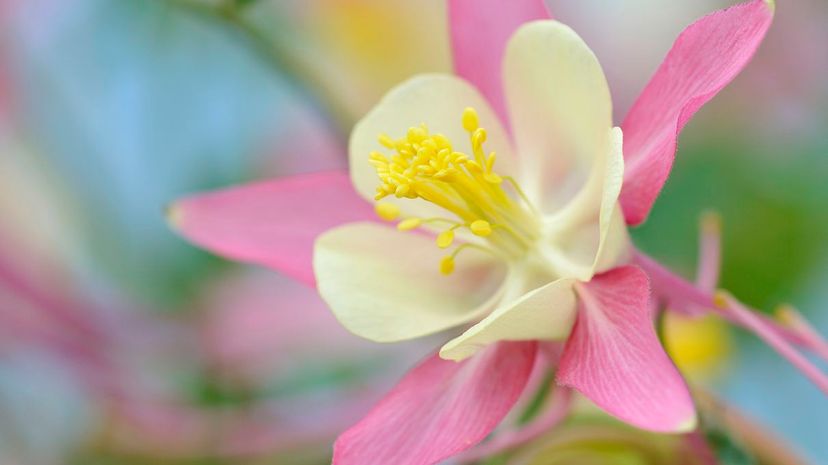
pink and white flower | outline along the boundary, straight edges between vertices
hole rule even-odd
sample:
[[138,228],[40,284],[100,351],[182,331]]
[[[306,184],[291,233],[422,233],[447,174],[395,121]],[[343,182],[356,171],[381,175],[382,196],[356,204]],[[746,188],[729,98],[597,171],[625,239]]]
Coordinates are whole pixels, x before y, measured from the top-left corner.
[[[557,383],[576,389],[612,415],[641,428],[667,433],[693,430],[697,419],[688,388],[661,346],[653,329],[654,305],[647,272],[661,272],[632,248],[625,225],[644,222],[670,171],[678,134],[688,119],[746,66],[771,23],[774,5],[766,0],[753,0],[702,18],[684,31],[619,128],[613,127],[610,92],[595,55],[572,29],[551,19],[540,1],[514,1],[506,8],[494,1],[453,0],[448,2],[456,75],[418,75],[394,89],[354,128],[350,142],[350,173],[314,174],[194,196],[175,203],[169,220],[187,239],[228,257],[272,267],[317,288],[341,323],[355,334],[380,342],[401,341],[472,324],[411,371],[370,414],[340,437],[334,451],[334,463],[436,463],[483,440],[500,423],[524,391],[536,366],[557,365]],[[714,307],[712,296],[690,285],[702,295],[670,294],[657,287],[657,295],[697,306]],[[374,211],[385,220],[401,219],[396,229],[376,221]],[[559,357],[546,349],[556,341],[564,345]],[[667,282],[662,272],[655,284]]]

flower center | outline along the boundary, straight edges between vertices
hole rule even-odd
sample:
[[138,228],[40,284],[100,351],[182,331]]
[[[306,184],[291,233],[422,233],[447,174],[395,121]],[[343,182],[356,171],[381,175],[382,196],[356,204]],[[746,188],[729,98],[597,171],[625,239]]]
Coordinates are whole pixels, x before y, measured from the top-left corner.
[[[493,151],[487,155],[483,147],[487,134],[484,128],[479,127],[477,111],[467,107],[462,114],[462,124],[469,136],[471,155],[456,150],[448,138],[438,133],[432,134],[424,124],[409,129],[404,137],[395,140],[384,134],[379,135],[379,143],[395,153],[387,156],[379,152],[370,152],[369,161],[375,168],[380,180],[375,199],[379,201],[390,195],[400,198],[421,199],[441,207],[450,216],[429,218],[409,217],[399,222],[397,228],[403,231],[413,230],[427,223],[445,224],[449,227],[438,235],[436,241],[438,248],[452,247],[456,230],[466,229],[473,234],[472,240],[458,246],[440,262],[440,270],[447,275],[454,270],[454,260],[458,253],[467,248],[481,249],[508,260],[515,260],[525,256],[537,239],[540,227],[537,213],[513,178],[499,175],[494,169],[496,155]],[[378,215],[388,221],[397,220],[400,209],[392,203],[380,202],[376,207]]]

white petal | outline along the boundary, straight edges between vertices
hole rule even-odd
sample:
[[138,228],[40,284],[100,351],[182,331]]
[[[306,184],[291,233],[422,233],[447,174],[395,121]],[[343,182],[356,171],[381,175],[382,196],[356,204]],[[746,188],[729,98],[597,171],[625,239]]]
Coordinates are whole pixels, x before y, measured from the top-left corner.
[[340,322],[350,331],[362,337],[380,342],[400,341],[430,334],[479,318],[496,305],[505,275],[505,268],[490,255],[471,249],[465,250],[457,256],[455,272],[447,277],[439,272],[439,262],[445,252],[437,248],[431,238],[422,234],[400,232],[392,228],[372,223],[352,223],[331,230],[317,238],[314,256],[314,267],[319,292]]
[[459,361],[471,356],[489,344],[500,341],[539,340],[556,340],[566,338],[570,332],[576,316],[576,301],[573,286],[575,279],[561,279],[535,289],[515,300],[504,303],[488,316],[461,335],[450,341],[441,348],[440,356],[445,359]]
[[[415,77],[392,89],[355,127],[350,138],[349,149],[350,171],[355,188],[364,197],[372,202],[379,182],[375,169],[368,162],[369,153],[373,151],[390,154],[389,150],[378,143],[378,136],[383,133],[395,139],[405,136],[409,128],[425,123],[432,133],[440,133],[449,138],[455,150],[471,155],[469,136],[462,126],[463,109],[473,107],[479,115],[479,125],[487,130],[487,141],[484,146],[488,153],[493,151],[498,155],[494,171],[504,175],[513,175],[515,170],[512,166],[513,158],[507,134],[489,105],[476,89],[462,79],[449,75],[430,74]],[[389,196],[383,200],[400,205],[403,216],[447,216],[445,211],[420,199],[399,199]]]
[[622,149],[623,137],[620,128],[613,128],[604,155],[595,159],[590,177],[581,191],[560,211],[546,220],[547,240],[543,249],[544,255],[560,276],[575,277],[585,281],[590,279],[595,273],[604,271],[626,261],[629,255],[630,243],[626,227],[618,203],[618,199],[623,179],[624,166]]
[[608,86],[601,67],[593,53],[578,35],[568,27],[556,21],[537,21],[525,25],[516,32],[508,44],[504,60],[504,83],[516,148],[521,164],[520,182],[544,213],[550,213],[571,199],[588,178],[592,162],[605,151],[608,130],[612,127],[612,104]]

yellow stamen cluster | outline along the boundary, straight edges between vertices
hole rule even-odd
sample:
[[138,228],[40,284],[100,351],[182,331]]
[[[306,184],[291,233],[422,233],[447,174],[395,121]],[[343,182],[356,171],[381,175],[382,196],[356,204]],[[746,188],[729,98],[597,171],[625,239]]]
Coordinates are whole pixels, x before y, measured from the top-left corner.
[[430,134],[425,125],[409,128],[406,137],[394,141],[386,135],[380,135],[379,140],[382,145],[397,152],[389,158],[378,152],[371,152],[369,161],[375,167],[381,181],[374,199],[379,200],[392,194],[399,198],[424,198],[430,201],[429,196],[443,199],[433,190],[422,184],[426,180],[447,182],[466,181],[481,179],[492,184],[499,184],[503,180],[492,170],[496,157],[494,152],[486,156],[482,148],[487,136],[485,129],[477,127],[477,113],[469,107],[463,114],[463,126],[470,134],[474,156],[473,160],[466,154],[452,150],[451,142],[441,134]]
[[[376,151],[369,154],[369,161],[376,170],[380,181],[375,198],[377,202],[391,195],[397,198],[422,199],[439,206],[453,214],[457,219],[439,218],[407,218],[398,223],[398,230],[409,231],[427,223],[446,223],[451,226],[439,234],[436,241],[439,248],[449,248],[454,242],[456,229],[465,228],[495,247],[487,248],[477,244],[464,244],[457,248],[452,255],[445,257],[439,267],[444,274],[450,274],[454,268],[454,256],[463,248],[472,246],[508,257],[518,256],[525,253],[536,234],[537,222],[521,190],[511,178],[504,178],[494,171],[496,155],[493,151],[487,155],[483,147],[487,137],[486,129],[479,127],[479,116],[473,108],[466,108],[462,116],[462,126],[469,135],[472,156],[455,150],[448,138],[438,133],[431,134],[425,124],[410,128],[404,137],[395,140],[384,134],[379,136],[380,144],[394,152],[390,157]],[[399,209],[392,203],[382,202],[377,205],[377,215],[388,221],[395,221],[399,215]],[[508,181],[525,203],[516,202],[502,187],[504,179]]]

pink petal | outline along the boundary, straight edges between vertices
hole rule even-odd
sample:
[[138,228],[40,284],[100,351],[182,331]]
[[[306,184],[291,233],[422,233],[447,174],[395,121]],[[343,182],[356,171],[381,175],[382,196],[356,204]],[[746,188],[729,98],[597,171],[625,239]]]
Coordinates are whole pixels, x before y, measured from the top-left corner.
[[311,285],[315,283],[312,266],[313,243],[319,234],[333,227],[350,221],[373,220],[375,216],[370,205],[356,194],[347,173],[332,172],[305,175],[279,180],[253,184],[194,196],[180,200],[171,206],[168,220],[184,237],[198,245],[228,258],[270,267]]
[[552,19],[542,0],[512,0],[506,8],[501,0],[449,0],[448,7],[451,39],[454,58],[454,66],[456,74],[471,82],[488,100],[507,128],[509,119],[506,110],[501,79],[501,64],[507,41],[518,27],[527,22],[540,19]]
[[700,225],[699,256],[697,265],[696,282],[697,286],[704,291],[711,292],[715,289],[718,283],[721,265],[721,218],[717,213],[711,212],[707,212],[702,216]]
[[591,281],[576,287],[581,301],[578,318],[565,348],[558,371],[558,382],[579,391],[609,413],[637,427],[660,432],[688,431],[695,426],[696,418],[693,403],[684,381],[660,344],[653,327],[652,311],[649,302],[650,289],[647,275],[636,266],[624,266],[594,277]]
[[[295,369],[297,358],[312,363],[323,360],[333,363],[337,360],[353,360],[372,352],[376,354],[376,346],[347,332],[337,320],[315,290],[287,277],[270,272],[262,271],[230,274],[209,287],[203,299],[207,303],[202,321],[201,339],[205,354],[223,373],[257,379],[277,371]],[[386,351],[390,357],[399,352],[390,347]]]
[[628,224],[638,224],[644,221],[668,176],[673,162],[678,134],[695,112],[730,82],[748,62],[757,49],[772,21],[774,7],[772,2],[765,0],[754,0],[706,16],[685,29],[676,41],[666,58],[633,106],[622,125],[624,133],[624,152],[626,159],[625,182],[620,199]]
[[360,422],[341,435],[334,446],[333,465],[366,465],[370,464],[427,465],[436,463],[470,447],[484,439],[507,414],[522,392],[533,367],[537,346],[535,342],[508,342],[494,345],[470,359],[458,363],[441,359],[436,353],[416,367]]

